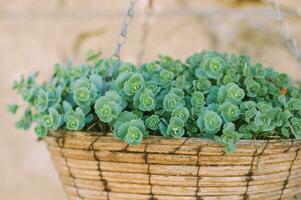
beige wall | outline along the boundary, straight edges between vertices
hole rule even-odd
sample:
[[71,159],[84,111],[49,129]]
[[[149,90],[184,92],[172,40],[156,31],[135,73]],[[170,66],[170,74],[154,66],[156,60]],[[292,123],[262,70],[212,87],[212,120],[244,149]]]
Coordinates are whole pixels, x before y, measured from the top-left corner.
[[[7,200],[17,200],[21,199],[32,200],[60,200],[65,199],[61,185],[53,167],[44,142],[37,142],[32,132],[18,131],[14,129],[14,118],[5,112],[5,105],[17,100],[15,95],[10,89],[11,82],[22,74],[29,74],[32,70],[40,71],[42,79],[48,76],[52,70],[52,66],[57,62],[64,62],[68,58],[72,58],[77,62],[81,62],[87,49],[101,50],[106,57],[112,54],[123,16],[128,0],[50,0],[46,1],[36,0],[0,0],[0,106],[0,126],[2,130],[0,137],[0,199]],[[236,4],[234,0],[167,0],[163,1],[155,0],[155,6],[156,14],[151,21],[151,29],[147,44],[145,60],[154,59],[159,53],[171,55],[180,58],[184,58],[196,51],[200,51],[204,49],[214,49],[232,52],[246,52],[253,56],[255,61],[261,61],[268,65],[290,74],[295,79],[301,79],[301,68],[295,60],[287,50],[279,27],[268,8],[262,3]],[[123,59],[135,61],[139,47],[143,9],[146,4],[146,0],[142,0],[137,4],[138,13],[131,27],[129,40],[122,54]],[[301,7],[301,0],[284,1],[290,28],[294,36],[301,42],[301,17],[294,14],[295,8]]]

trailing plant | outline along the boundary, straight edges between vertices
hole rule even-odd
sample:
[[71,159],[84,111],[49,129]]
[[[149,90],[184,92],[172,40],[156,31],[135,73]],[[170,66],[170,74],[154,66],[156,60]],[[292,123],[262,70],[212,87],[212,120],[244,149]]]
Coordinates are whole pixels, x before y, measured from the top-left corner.
[[[261,139],[294,138],[301,139],[301,91],[300,84],[294,83],[286,74],[277,72],[260,64],[252,64],[247,56],[238,56],[206,51],[192,55],[184,62],[162,55],[158,60],[138,66],[133,64],[119,61],[110,58],[106,59],[99,58],[96,54],[90,55],[87,60],[87,64],[78,66],[68,62],[67,66],[56,65],[52,77],[48,81],[41,84],[37,81],[37,73],[33,74],[26,79],[22,76],[20,80],[14,82],[13,87],[27,104],[23,116],[17,123],[17,128],[29,129],[34,123],[36,135],[40,138],[45,137],[49,131],[54,131],[60,129],[94,131],[113,131],[115,137],[129,144],[139,144],[143,138],[153,135],[161,135],[165,137],[197,137],[213,139],[224,145],[227,152],[233,152],[235,148],[235,143],[241,139]],[[8,106],[9,111],[14,114],[20,111],[18,104]],[[110,66],[115,66],[110,77]]]

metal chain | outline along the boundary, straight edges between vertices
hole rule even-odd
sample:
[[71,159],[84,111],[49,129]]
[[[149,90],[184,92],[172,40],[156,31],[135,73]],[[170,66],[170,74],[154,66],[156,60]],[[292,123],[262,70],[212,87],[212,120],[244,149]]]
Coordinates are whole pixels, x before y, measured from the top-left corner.
[[154,0],[149,0],[146,8],[144,14],[145,12],[145,17],[143,25],[142,35],[140,41],[140,45],[141,43],[140,49],[137,56],[137,62],[138,66],[142,63],[145,53],[146,49],[146,45],[148,36],[150,31],[150,20],[153,13],[153,4]]
[[273,10],[274,10],[276,18],[280,25],[282,26],[283,30],[284,37],[287,43],[288,47],[290,51],[297,60],[301,65],[301,53],[297,42],[293,37],[289,29],[288,23],[286,22],[283,14],[277,2],[273,0],[269,0],[269,3]]
[[118,62],[119,64],[120,58],[120,53],[122,48],[126,42],[128,37],[128,29],[133,19],[134,13],[135,15],[135,11],[134,9],[136,4],[138,0],[130,0],[129,6],[125,17],[123,22],[120,34],[118,36],[117,43],[115,48],[114,53],[112,56],[113,59],[117,59],[117,63],[116,61],[115,64],[111,65],[110,68],[109,76],[111,77],[113,72],[113,69]]

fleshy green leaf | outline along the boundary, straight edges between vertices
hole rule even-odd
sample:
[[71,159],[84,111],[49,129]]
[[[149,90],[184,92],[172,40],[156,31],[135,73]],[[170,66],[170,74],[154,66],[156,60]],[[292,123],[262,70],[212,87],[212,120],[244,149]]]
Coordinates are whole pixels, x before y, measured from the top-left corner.
[[15,114],[16,114],[19,108],[19,105],[16,104],[12,104],[7,107],[7,108],[10,113]]

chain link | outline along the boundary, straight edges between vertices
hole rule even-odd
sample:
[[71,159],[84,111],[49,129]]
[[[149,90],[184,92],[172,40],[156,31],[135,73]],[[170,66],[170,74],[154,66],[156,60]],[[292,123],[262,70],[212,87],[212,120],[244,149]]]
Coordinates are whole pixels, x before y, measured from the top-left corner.
[[147,39],[150,31],[150,22],[153,12],[153,4],[154,0],[149,0],[146,8],[144,14],[145,12],[145,17],[144,22],[142,28],[142,35],[140,41],[140,49],[137,56],[137,63],[139,66],[142,62],[145,54],[146,48]]
[[134,8],[138,0],[131,0],[129,4],[128,10],[122,25],[121,31],[118,37],[117,42],[114,53],[112,57],[117,59],[120,60],[120,53],[122,48],[126,42],[126,41],[128,37],[128,30],[129,26],[131,23],[132,22],[135,11]]
[[114,61],[111,65],[109,69],[109,77],[112,77],[113,71],[116,66],[120,63],[120,53],[122,48],[126,42],[128,37],[128,29],[133,19],[134,13],[135,15],[135,11],[134,9],[136,4],[138,0],[130,0],[129,6],[125,17],[123,22],[120,34],[118,36],[117,43],[115,48],[114,53],[112,56],[112,58]]
[[301,54],[297,41],[293,37],[289,29],[288,23],[286,22],[283,14],[277,2],[273,0],[269,0],[269,3],[273,10],[274,10],[276,18],[278,22],[282,27],[284,36],[285,39],[287,44],[290,51],[297,60],[301,65]]

